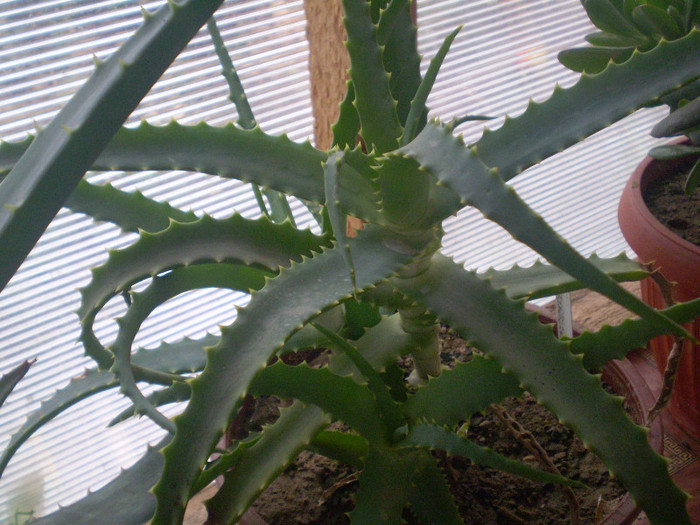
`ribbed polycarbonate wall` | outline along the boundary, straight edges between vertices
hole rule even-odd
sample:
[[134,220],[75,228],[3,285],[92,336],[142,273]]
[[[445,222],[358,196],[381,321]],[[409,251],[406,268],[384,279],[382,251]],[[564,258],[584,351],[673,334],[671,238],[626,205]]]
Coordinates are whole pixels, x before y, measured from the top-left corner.
[[[442,69],[430,101],[433,114],[446,120],[466,114],[515,115],[523,111],[528,99],[545,100],[556,82],[569,86],[577,77],[556,63],[557,50],[581,43],[589,28],[578,0],[419,0],[419,42],[426,66],[446,35],[460,24],[464,25]],[[30,411],[89,364],[77,342],[79,288],[89,283],[90,268],[106,260],[105,249],[127,246],[135,236],[122,234],[110,224],[96,224],[82,216],[62,210],[0,298],[0,372],[37,355],[38,361],[0,412],[0,447],[4,447]],[[0,139],[17,140],[45,125],[91,72],[94,56],[104,59],[139,26],[142,7],[151,11],[163,2],[64,0],[0,0]],[[0,524],[9,521],[15,509],[44,511],[82,496],[87,488],[97,488],[138,457],[161,433],[148,422],[127,422],[105,431],[103,426],[126,404],[115,394],[106,394],[73,408],[30,439],[10,465],[0,485]],[[581,251],[613,255],[625,249],[614,220],[617,199],[628,172],[648,148],[651,116],[637,114],[519,177],[515,184],[525,199]],[[217,21],[262,128],[271,133],[287,132],[294,140],[305,140],[312,132],[303,0],[228,0],[217,14]],[[143,119],[162,125],[174,117],[188,124],[204,120],[217,125],[236,118],[207,33],[201,32],[162,78],[134,114],[131,123]],[[111,173],[89,175],[92,181],[140,191],[153,198],[171,201],[175,206],[224,217],[235,211],[250,217],[258,215],[249,187],[212,177],[180,172]],[[233,302],[245,303],[246,298],[212,290],[188,294],[159,308],[145,324],[136,343],[150,347],[164,338],[199,337],[234,318]],[[474,213],[464,212],[446,222],[446,251],[474,269],[532,263],[534,255]],[[98,322],[99,336],[108,342],[117,328],[109,322]],[[478,139],[482,123],[460,127],[467,141]],[[310,224],[298,203],[294,208],[302,225]],[[107,308],[111,314],[123,308],[117,300]],[[499,126],[503,118],[488,122],[489,127]]]

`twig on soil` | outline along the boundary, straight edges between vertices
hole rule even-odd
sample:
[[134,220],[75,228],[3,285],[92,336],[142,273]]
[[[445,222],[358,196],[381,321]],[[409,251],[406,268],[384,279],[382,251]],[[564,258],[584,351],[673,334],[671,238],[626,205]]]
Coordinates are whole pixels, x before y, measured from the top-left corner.
[[[561,473],[547,453],[531,432],[526,429],[516,420],[502,407],[498,405],[490,405],[489,408],[506,427],[511,434],[522,444],[547,471],[560,475]],[[571,525],[579,525],[580,519],[580,509],[578,501],[571,487],[562,486],[561,488],[569,506],[571,511]]]

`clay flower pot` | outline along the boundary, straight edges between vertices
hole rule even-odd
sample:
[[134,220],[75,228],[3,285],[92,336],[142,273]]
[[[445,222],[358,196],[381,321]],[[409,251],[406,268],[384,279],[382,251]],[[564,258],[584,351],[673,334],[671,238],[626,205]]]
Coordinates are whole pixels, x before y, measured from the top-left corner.
[[[674,294],[677,301],[685,301],[700,297],[700,247],[685,240],[661,224],[649,211],[643,199],[643,195],[650,181],[688,167],[688,160],[660,161],[647,157],[633,173],[622,193],[618,213],[620,227],[626,240],[642,262],[650,263],[663,274],[666,279],[675,283]],[[693,436],[700,436],[700,348],[686,340],[680,365],[668,411],[681,427]],[[654,354],[659,369],[663,371],[672,345],[672,337],[665,336],[653,339],[649,345]],[[664,308],[664,302],[656,284],[649,278],[641,282],[642,299],[656,308]],[[696,338],[700,338],[700,317],[692,323],[684,325]]]

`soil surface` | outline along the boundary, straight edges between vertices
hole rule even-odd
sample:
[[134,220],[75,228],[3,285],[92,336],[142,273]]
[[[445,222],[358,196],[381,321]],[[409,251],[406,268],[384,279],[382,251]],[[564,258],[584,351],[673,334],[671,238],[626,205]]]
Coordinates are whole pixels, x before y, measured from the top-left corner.
[[[552,524],[570,524],[570,509],[563,491],[556,485],[537,483],[498,471],[473,465],[468,460],[436,454],[466,524],[485,525]],[[347,514],[352,510],[354,493],[357,488],[357,473],[353,469],[309,452],[303,452],[261,496],[255,504],[256,511],[271,525],[303,524],[307,525],[350,524]],[[581,524],[594,524],[599,516],[613,507],[625,491],[608,474],[607,470],[597,457],[585,449],[573,432],[559,424],[556,418],[529,395],[516,399],[508,399],[502,405],[517,422],[533,434],[563,475],[585,483],[589,489],[574,489],[581,509]],[[468,434],[471,439],[509,457],[520,459],[534,467],[539,465],[530,453],[509,431],[492,410],[475,415],[470,422]],[[442,328],[443,362],[446,366],[471,359],[472,349],[449,329]],[[410,525],[418,523],[406,510],[404,517]],[[405,358],[403,365],[410,366],[410,358]]]
[[679,173],[669,177],[660,177],[650,182],[644,195],[644,200],[651,213],[663,224],[669,229],[686,240],[700,247],[700,190],[696,189],[691,195],[687,195],[682,188],[686,177],[685,173]]

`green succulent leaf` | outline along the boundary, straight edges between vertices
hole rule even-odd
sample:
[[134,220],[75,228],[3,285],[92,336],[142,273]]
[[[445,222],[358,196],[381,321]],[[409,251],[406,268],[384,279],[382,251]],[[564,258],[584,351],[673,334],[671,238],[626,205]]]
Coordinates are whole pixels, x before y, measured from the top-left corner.
[[412,450],[396,450],[375,446],[371,446],[359,479],[359,486],[356,496],[355,507],[350,514],[351,523],[361,525],[400,525],[404,522],[402,518],[402,511],[413,488],[413,477],[415,473],[418,461],[424,451]]
[[[665,330],[639,319],[628,319],[618,326],[603,326],[598,332],[585,332],[571,340],[571,353],[583,355],[583,365],[590,370],[595,370],[599,369],[612,359],[622,359],[630,351],[643,346],[654,337],[665,334]],[[664,315],[680,324],[690,322],[700,315],[700,298],[690,302],[675,305],[662,311]]]
[[84,498],[45,517],[33,519],[30,523],[41,525],[93,525],[97,523],[104,525],[119,525],[145,523],[153,514],[155,506],[155,499],[149,489],[158,478],[163,465],[163,458],[160,451],[171,438],[166,437],[153,447],[149,447],[148,451],[136,464],[124,470],[108,484],[94,492],[90,492]]
[[684,34],[684,28],[680,27],[676,19],[662,8],[649,4],[642,4],[634,9],[632,13],[633,19],[637,26],[642,28],[648,33],[655,33],[667,40],[675,40]]
[[[514,266],[507,270],[498,270],[490,269],[478,275],[482,278],[488,280],[495,289],[503,288],[508,296],[514,299],[523,298],[530,300],[569,292],[583,288],[582,284],[567,273],[554,266],[536,261],[533,265],[526,267]],[[622,252],[619,256],[612,258],[601,258],[594,254],[587,258],[589,262],[618,282],[627,281],[636,281],[645,278],[648,274],[636,260],[630,259]]]
[[354,466],[356,468],[361,469],[364,464],[364,458],[368,455],[369,449],[367,441],[362,437],[358,435],[344,432],[324,430],[315,435],[311,443],[307,448],[312,451],[330,458],[342,463]]
[[476,153],[476,148],[468,149],[446,129],[430,123],[414,141],[399,151],[416,160],[424,170],[430,173],[439,180],[441,184],[452,190],[460,197],[462,205],[468,204],[480,210],[487,219],[494,221],[506,230],[517,240],[531,247],[549,261],[574,277],[587,287],[608,297],[630,310],[658,324],[665,325],[669,331],[685,337],[692,337],[684,328],[660,314],[640,300],[637,296],[626,290],[573,249],[555,232],[492,170],[483,163]]
[[104,265],[92,270],[93,278],[89,285],[81,290],[82,300],[79,314],[83,328],[81,337],[88,353],[104,368],[112,365],[112,355],[104,350],[92,331],[92,325],[98,312],[110,298],[129,289],[136,282],[176,267],[206,262],[224,261],[241,263],[265,271],[275,271],[282,265],[289,265],[290,261],[319,250],[325,241],[308,231],[300,231],[288,224],[277,225],[264,218],[252,221],[236,215],[220,221],[206,215],[193,223],[172,223],[167,230],[153,234],[142,232],[138,241],[123,250],[110,252],[110,257]]
[[348,424],[371,442],[380,440],[384,430],[380,424],[382,417],[373,393],[366,385],[357,383],[349,377],[341,377],[324,368],[312,368],[305,364],[289,366],[279,362],[260,371],[250,385],[249,392],[254,395],[273,395],[283,398],[294,398],[308,405],[314,405]]
[[169,2],[154,14],[146,16],[142,25],[131,38],[105,62],[97,66],[93,74],[30,146],[0,185],[0,244],[4,247],[0,252],[0,290],[5,286],[55,215],[97,157],[133,110],[178,54],[219,6],[222,0],[186,0],[180,3]]
[[[362,356],[361,352],[345,339],[320,325],[313,323],[314,327],[326,336],[333,347],[343,352],[360,372],[366,382],[367,387],[375,399],[375,405],[379,412],[380,418],[391,434],[397,428],[403,425],[404,419],[392,397],[389,389],[382,379],[380,375],[366,359]],[[335,392],[331,392],[332,396],[336,396]],[[347,419],[341,418],[349,423]],[[360,406],[356,407],[361,410]]]
[[673,111],[669,115],[654,126],[651,133],[655,137],[667,137],[677,135],[700,125],[700,96]]
[[370,15],[370,5],[364,0],[342,0],[345,11],[345,25],[348,38],[346,45],[350,55],[351,63],[350,76],[354,86],[355,96],[355,103],[361,124],[360,133],[369,151],[375,149],[380,153],[396,149],[402,130],[397,114],[396,103],[392,95],[389,82],[389,76],[384,67],[381,49],[377,40],[377,30]]
[[74,212],[87,214],[95,220],[112,222],[126,232],[136,232],[142,230],[154,233],[166,229],[172,221],[183,222],[193,222],[199,219],[196,214],[178,209],[165,202],[158,202],[148,198],[138,191],[126,192],[109,185],[97,185],[81,180],[77,187],[66,202],[65,206]]
[[512,375],[503,373],[500,365],[497,361],[476,356],[470,362],[456,364],[453,369],[443,371],[440,377],[430,379],[429,383],[408,399],[403,408],[407,416],[413,421],[421,419],[443,426],[453,426],[462,421],[468,420],[474,413],[484,410],[489,405],[502,402],[506,397],[522,395],[522,391],[516,378]]
[[633,54],[635,47],[592,47],[588,48],[574,48],[561,51],[558,55],[558,60],[566,67],[577,72],[585,72],[589,74],[596,74],[605,70],[611,61],[618,64],[627,61]]
[[462,525],[463,521],[460,516],[445,477],[432,456],[426,454],[419,457],[413,477],[414,485],[408,496],[411,511],[422,523],[438,523],[442,525]]
[[610,64],[606,70],[595,76],[583,75],[575,85],[566,89],[557,87],[548,101],[540,103],[531,102],[525,112],[516,118],[507,118],[502,127],[494,131],[485,131],[482,137],[475,144],[479,156],[485,164],[498,169],[499,176],[506,181],[528,168],[555,154],[656,99],[686,83],[696,79],[700,70],[700,57],[695,51],[700,43],[700,32],[694,29],[687,36],[672,42],[661,42],[653,49],[644,53],[636,53],[622,65]]
[[[32,413],[18,431],[11,438],[0,460],[0,476],[20,446],[40,428],[68,408],[93,395],[120,386],[112,372],[90,369],[61,389],[57,390],[51,397],[41,403],[40,408]],[[172,344],[164,344],[153,350],[138,350],[131,359],[134,365],[148,369],[174,374],[194,372],[203,369],[206,359],[203,347],[212,345],[219,337],[210,336],[201,340],[186,340]]]
[[625,413],[620,399],[611,397],[602,389],[599,379],[585,372],[580,358],[571,354],[568,345],[556,339],[550,328],[540,324],[535,314],[526,312],[522,304],[508,299],[503,292],[495,291],[485,282],[444,257],[435,255],[429,270],[421,276],[410,280],[396,279],[392,281],[401,291],[425,306],[465,338],[498,362],[505,372],[517,377],[523,388],[531,393],[580,436],[585,446],[595,452],[630,492],[652,521],[661,524],[690,524],[685,508],[686,495],[676,487],[668,474],[665,461],[649,447],[645,430],[632,423]]
[[206,503],[210,519],[215,519],[219,523],[236,523],[257,497],[312,439],[321,430],[330,423],[330,418],[318,408],[305,406],[301,403],[296,403],[286,409],[281,409],[280,418],[271,426],[266,428],[258,440],[251,446],[246,448],[245,452],[236,463],[234,468],[224,473],[224,481],[216,495]]
[[[381,14],[377,30],[377,40],[380,46],[383,46],[382,59],[385,69],[389,74],[389,84],[391,93],[396,102],[396,110],[399,122],[404,127],[411,103],[415,96],[421,80],[420,64],[421,60],[417,48],[417,30],[412,20],[411,11],[411,0],[393,0]],[[427,109],[424,105],[417,116],[416,126],[419,130],[426,123]]]
[[417,446],[447,451],[447,454],[466,457],[476,464],[493,468],[510,473],[535,481],[545,483],[554,483],[577,487],[586,487],[579,482],[569,480],[559,475],[545,472],[531,467],[521,462],[509,459],[486,447],[479,446],[470,440],[460,436],[453,432],[442,427],[430,424],[420,424],[412,428],[403,443],[408,446]]
[[131,351],[133,342],[142,324],[156,308],[170,299],[188,291],[203,288],[213,288],[228,289],[246,292],[263,288],[266,279],[274,274],[242,265],[216,263],[188,266],[174,269],[165,275],[155,277],[144,291],[131,294],[131,302],[125,315],[118,319],[119,329],[115,340],[108,349],[115,358],[111,370],[118,378],[121,391],[133,401],[136,412],[147,416],[164,429],[170,432],[174,431],[174,426],[170,420],[161,414],[151,402],[144,396],[139,388],[131,363]]
[[586,0],[582,3],[590,19],[596,27],[606,32],[636,38],[642,38],[643,36],[635,25],[629,20],[624,15],[614,4],[611,0]]
[[431,61],[425,76],[418,87],[414,97],[411,101],[410,110],[405,120],[405,127],[399,143],[402,147],[415,138],[416,134],[421,130],[425,123],[421,122],[421,118],[427,113],[426,105],[427,99],[431,91],[440,68],[447,54],[452,43],[463,27],[460,26],[446,37],[437,54]]
[[[341,252],[336,248],[294,265],[288,270],[283,270],[261,290],[253,295],[247,307],[241,310],[233,325],[223,329],[220,343],[208,351],[208,362],[203,372],[190,382],[192,389],[192,398],[184,413],[175,418],[177,432],[173,441],[165,450],[166,464],[162,478],[154,490],[158,500],[158,509],[153,524],[165,524],[181,518],[187,498],[201,468],[219,437],[224,431],[230,416],[237,408],[255,374],[263,368],[268,358],[281,348],[287,338],[311,318],[353,294]],[[360,289],[366,288],[393,274],[421,252],[423,245],[419,242],[399,238],[383,229],[369,225],[356,238],[349,241],[355,258],[357,284]]]
[[7,373],[0,377],[0,406],[2,406],[4,402],[19,382],[26,374],[35,361],[24,361]]

